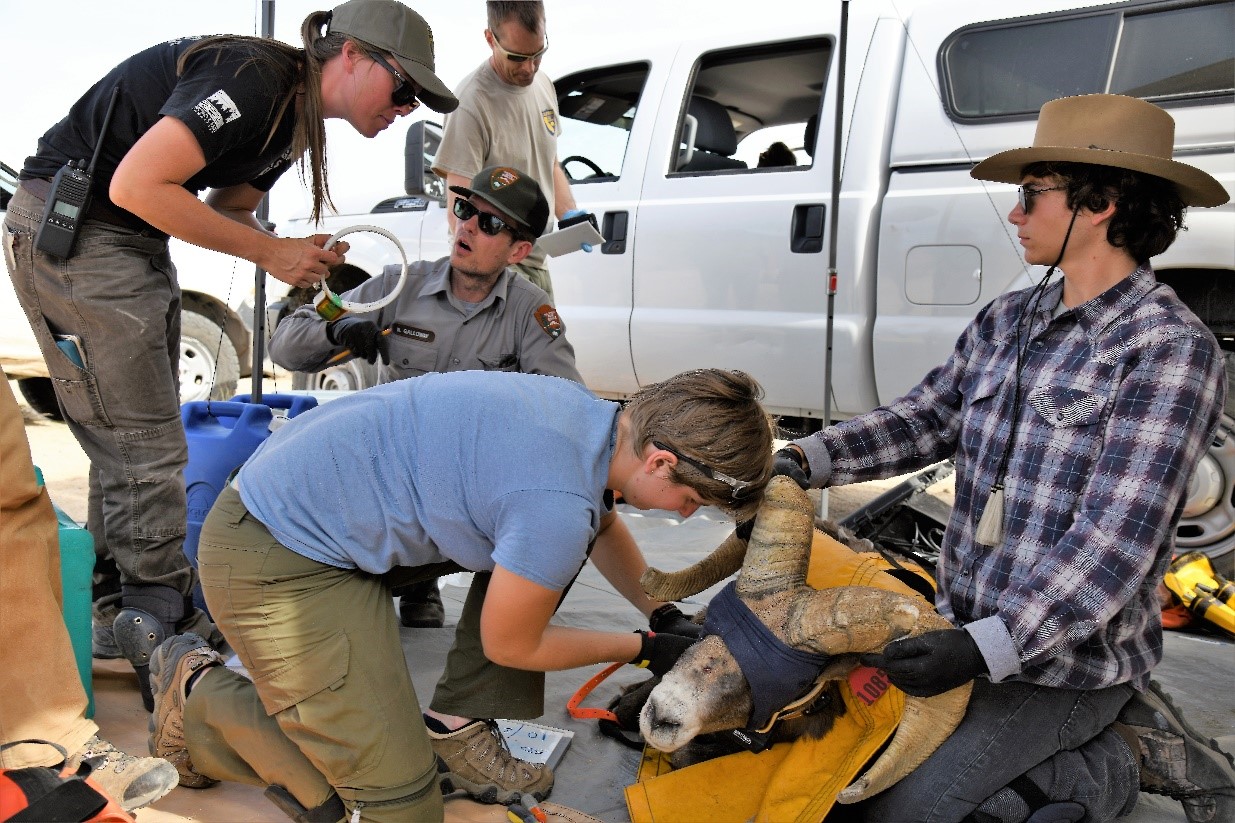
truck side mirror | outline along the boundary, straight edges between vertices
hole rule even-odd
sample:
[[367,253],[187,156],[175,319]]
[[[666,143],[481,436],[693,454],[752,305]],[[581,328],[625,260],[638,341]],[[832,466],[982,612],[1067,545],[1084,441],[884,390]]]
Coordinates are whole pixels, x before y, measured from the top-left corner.
[[432,172],[432,166],[442,139],[442,126],[428,121],[420,120],[409,125],[405,142],[405,192],[409,195],[420,195],[441,201],[445,200],[445,180]]

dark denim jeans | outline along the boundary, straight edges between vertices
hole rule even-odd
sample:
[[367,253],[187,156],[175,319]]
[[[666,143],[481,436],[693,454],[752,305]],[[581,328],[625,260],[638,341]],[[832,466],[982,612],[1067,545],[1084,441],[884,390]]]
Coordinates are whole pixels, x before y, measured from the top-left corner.
[[1109,727],[1135,690],[1127,683],[1101,690],[1079,690],[1043,687],[1019,682],[992,683],[981,678],[976,681],[967,713],[959,727],[930,758],[900,782],[862,805],[864,819],[873,823],[958,823],[977,809],[984,800],[1025,774],[1053,801],[1072,800],[1086,807],[1085,821],[1109,821],[1132,810],[1139,790],[1136,764],[1127,746]]
[[[197,577],[182,551],[186,527],[186,500],[183,473],[187,460],[187,446],[179,409],[179,347],[181,294],[165,240],[93,221],[85,222],[71,259],[63,262],[35,250],[33,244],[44,202],[20,188],[10,203],[4,226],[5,259],[15,290],[40,345],[68,425],[90,460],[88,526],[100,557],[113,556],[123,584],[167,586],[189,596]],[[86,363],[80,368],[55,346],[54,334],[72,334],[80,338]],[[201,614],[188,616],[178,627],[208,636],[211,626]],[[115,614],[119,591],[95,601],[97,614]]]

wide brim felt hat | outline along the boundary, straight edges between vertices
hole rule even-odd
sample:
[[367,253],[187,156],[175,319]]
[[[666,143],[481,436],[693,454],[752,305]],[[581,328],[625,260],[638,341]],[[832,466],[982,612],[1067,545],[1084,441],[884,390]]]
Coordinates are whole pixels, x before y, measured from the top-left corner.
[[435,74],[434,40],[430,26],[418,13],[397,0],[349,0],[333,9],[328,31],[348,35],[392,54],[404,73],[417,83],[421,90],[416,96],[431,109],[440,113],[450,113],[458,107],[458,101],[454,94]]
[[1000,152],[977,164],[971,171],[971,176],[978,179],[1017,184],[1021,183],[1025,166],[1038,162],[1072,162],[1121,168],[1156,176],[1173,182],[1185,205],[1210,207],[1224,204],[1231,198],[1220,182],[1202,170],[1173,160],[1175,122],[1169,113],[1157,106],[1135,97],[1109,94],[1092,94],[1062,98],[1048,102],[1041,108],[1033,146]]
[[469,187],[451,185],[450,190],[456,194],[473,199],[479,199],[489,204],[511,218],[536,239],[543,234],[549,219],[549,204],[540,186],[534,178],[510,166],[492,166],[483,169],[472,178]]

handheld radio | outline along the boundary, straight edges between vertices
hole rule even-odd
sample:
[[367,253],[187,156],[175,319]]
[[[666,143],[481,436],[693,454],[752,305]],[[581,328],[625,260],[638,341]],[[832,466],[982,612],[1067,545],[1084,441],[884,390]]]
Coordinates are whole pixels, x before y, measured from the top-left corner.
[[93,175],[110,123],[119,90],[119,85],[113,88],[97,145],[88,166],[82,160],[72,161],[58,170],[53,179],[46,201],[41,223],[35,238],[35,247],[45,254],[63,259],[70,258],[79,232],[90,206]]

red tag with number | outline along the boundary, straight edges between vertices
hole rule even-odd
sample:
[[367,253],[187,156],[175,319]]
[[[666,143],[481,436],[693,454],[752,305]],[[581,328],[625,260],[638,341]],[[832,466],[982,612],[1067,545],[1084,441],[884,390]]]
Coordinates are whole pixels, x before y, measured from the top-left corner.
[[859,666],[849,673],[849,683],[852,693],[867,706],[873,705],[888,689],[890,684],[885,673],[881,670],[873,667]]

